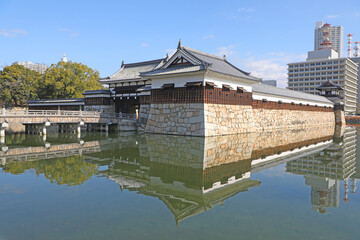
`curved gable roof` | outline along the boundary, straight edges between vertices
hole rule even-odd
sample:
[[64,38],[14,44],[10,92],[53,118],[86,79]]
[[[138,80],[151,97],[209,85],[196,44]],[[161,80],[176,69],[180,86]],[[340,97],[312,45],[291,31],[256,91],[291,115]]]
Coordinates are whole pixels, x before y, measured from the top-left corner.
[[[146,72],[142,72],[140,76],[148,76],[146,77],[172,74],[192,72],[200,71],[204,70],[208,70],[219,73],[255,81],[260,81],[260,79],[250,75],[250,73],[244,71],[236,67],[227,61],[225,57],[224,58],[182,46],[180,42],[177,51],[170,59],[166,61],[162,67]],[[194,65],[174,66],[169,67],[171,63],[175,60],[176,56],[181,54],[190,61]]]
[[161,58],[163,59],[158,59],[154,60],[135,63],[125,64],[123,63],[121,67],[117,72],[110,76],[106,78],[103,78],[98,81],[101,83],[112,83],[135,79],[133,80],[141,80],[140,72],[143,72],[150,71],[161,65],[166,58]]

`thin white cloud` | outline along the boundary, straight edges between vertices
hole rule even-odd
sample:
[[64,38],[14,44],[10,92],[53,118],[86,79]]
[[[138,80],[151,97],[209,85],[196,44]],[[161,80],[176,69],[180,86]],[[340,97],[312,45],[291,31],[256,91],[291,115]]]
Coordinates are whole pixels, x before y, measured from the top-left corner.
[[169,56],[170,57],[178,50],[176,49],[168,48],[170,49],[166,49],[165,51]]
[[334,15],[329,15],[325,17],[329,19],[334,19],[339,17],[341,15],[337,14],[332,14]]
[[241,64],[246,68],[243,70],[251,72],[253,76],[259,77],[265,80],[277,80],[277,85],[283,88],[287,87],[287,64],[292,62],[303,61],[305,60],[306,56],[305,54],[300,54],[300,55],[283,52],[271,52],[265,55],[270,56],[270,57],[264,59],[260,59],[255,57],[250,57],[246,59],[241,60]]
[[70,37],[76,37],[80,36],[80,33],[79,33],[68,28],[61,27],[57,29],[62,32],[68,33]]
[[210,39],[214,39],[215,37],[216,36],[209,34],[211,35],[206,35],[202,37],[203,40]]
[[141,47],[147,47],[151,46],[147,43],[143,42],[142,44],[141,42]]
[[67,28],[59,28],[59,31],[68,32],[71,30]]
[[69,35],[72,37],[76,37],[80,36],[80,33],[76,32],[74,32]]
[[238,8],[237,10],[240,12],[255,12],[255,9],[253,8]]
[[216,51],[215,55],[222,56],[226,55],[227,57],[230,56],[231,56],[235,54],[235,49],[236,45],[228,45],[230,46],[226,46],[218,47],[217,49],[217,53]]
[[29,33],[25,30],[21,29],[0,29],[0,35],[6,37],[15,37],[19,35],[25,35]]

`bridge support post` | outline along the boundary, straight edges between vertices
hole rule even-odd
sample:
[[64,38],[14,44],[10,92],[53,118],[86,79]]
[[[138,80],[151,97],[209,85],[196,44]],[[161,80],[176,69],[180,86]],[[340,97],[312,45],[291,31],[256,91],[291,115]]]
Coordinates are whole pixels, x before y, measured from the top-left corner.
[[0,142],[1,144],[5,144],[5,136],[0,136]]
[[5,137],[5,130],[8,126],[8,123],[9,122],[5,121],[1,123],[0,126],[0,137]]
[[49,120],[48,120],[42,124],[42,128],[41,133],[44,135],[48,134],[47,133],[47,129],[45,129],[51,125],[51,124]]
[[6,114],[5,102],[4,104],[3,102],[2,109],[2,115],[5,116]]
[[79,123],[77,125],[77,137],[80,138],[81,136],[81,127],[85,125],[84,121],[81,119]]
[[4,166],[6,165],[6,157],[2,157],[1,160],[1,165]]

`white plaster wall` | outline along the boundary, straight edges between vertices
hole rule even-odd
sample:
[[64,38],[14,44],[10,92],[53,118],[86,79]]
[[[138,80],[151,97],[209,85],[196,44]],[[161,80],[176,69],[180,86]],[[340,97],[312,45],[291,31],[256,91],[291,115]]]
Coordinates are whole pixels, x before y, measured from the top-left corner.
[[280,100],[281,101],[284,103],[289,103],[294,102],[295,104],[299,104],[301,103],[305,105],[308,104],[312,106],[318,105],[319,106],[333,107],[333,104],[331,103],[328,104],[316,101],[305,100],[294,98],[285,97],[281,96],[272,95],[268,94],[258,93],[253,92],[253,94],[252,95],[254,100],[259,100],[266,99],[267,101],[271,101],[276,102]]
[[241,87],[248,92],[252,92],[252,84],[250,84],[232,79],[220,78],[222,79],[212,76],[205,75],[205,81],[207,81],[212,82],[216,84],[218,88],[222,88],[222,84],[226,84],[229,85],[235,90],[238,88],[236,87]]
[[200,82],[200,81],[204,83],[204,76],[202,73],[201,75],[185,76],[172,77],[157,79],[152,79],[152,89],[161,89],[164,83],[165,84],[174,83],[174,87],[176,88],[180,87],[184,87],[187,82]]

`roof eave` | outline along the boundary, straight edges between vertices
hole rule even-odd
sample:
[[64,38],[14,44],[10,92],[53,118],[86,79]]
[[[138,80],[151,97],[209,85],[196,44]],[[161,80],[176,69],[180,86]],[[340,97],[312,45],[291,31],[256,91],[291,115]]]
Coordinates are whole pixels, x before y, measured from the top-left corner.
[[[332,102],[326,98],[324,99],[325,101],[319,100],[315,100],[306,98],[296,97],[291,97],[294,99],[309,101],[317,102],[327,104],[332,104]],[[255,89],[252,89],[253,94],[254,93],[257,93],[270,96],[278,97],[281,96],[279,97],[289,98],[289,96],[284,96],[276,94],[273,94],[266,92],[259,91]],[[327,99],[329,101],[326,101]]]
[[260,78],[252,77],[251,75],[251,78],[237,76],[235,75],[225,73],[216,71],[209,69],[208,70],[209,72],[213,72],[213,73],[225,75],[240,79],[242,80],[251,81],[252,84],[259,82],[261,82],[262,79]]
[[124,82],[128,82],[145,81],[149,79],[145,79],[142,77],[138,78],[124,79],[116,79],[105,81],[100,82],[99,80],[99,83],[104,84],[114,84]]
[[151,78],[160,78],[172,76],[187,75],[191,75],[195,73],[199,74],[200,73],[204,73],[208,70],[204,69],[199,70],[187,72],[174,73],[164,74],[159,74],[149,75],[145,75],[146,77]]

